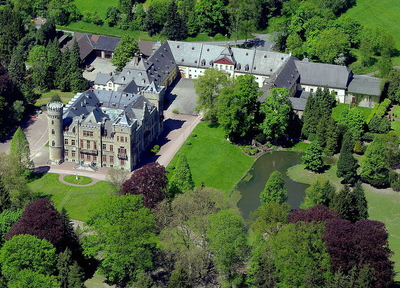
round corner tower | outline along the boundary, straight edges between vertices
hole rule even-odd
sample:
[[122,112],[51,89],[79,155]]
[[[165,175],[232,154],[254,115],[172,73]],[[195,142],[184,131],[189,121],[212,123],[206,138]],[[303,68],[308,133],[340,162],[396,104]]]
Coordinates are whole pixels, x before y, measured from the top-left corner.
[[63,134],[63,124],[62,126],[63,118],[63,104],[60,102],[52,102],[47,104],[48,121],[49,147],[49,164],[57,164],[57,165],[61,164],[64,160],[63,145],[64,147]]

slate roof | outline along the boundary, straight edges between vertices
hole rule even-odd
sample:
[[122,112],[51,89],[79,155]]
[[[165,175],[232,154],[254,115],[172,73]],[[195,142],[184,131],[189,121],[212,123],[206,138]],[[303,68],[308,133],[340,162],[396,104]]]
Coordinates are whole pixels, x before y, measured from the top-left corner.
[[153,47],[156,42],[147,41],[139,40],[138,39],[138,43],[139,49],[142,54],[145,58],[149,57],[153,52]]
[[306,105],[307,99],[294,97],[289,97],[289,99],[292,105],[292,108],[293,110],[304,111]]
[[[108,126],[113,125],[131,125],[137,121],[141,123],[145,110],[151,111],[156,109],[155,105],[148,101],[144,96],[139,94],[127,93],[120,91],[96,90],[92,89],[76,95],[64,109],[63,119],[64,125],[71,125],[73,119],[80,119],[82,125],[94,125],[100,122],[109,121]],[[110,129],[107,129],[109,134]]]
[[106,85],[108,81],[113,80],[113,76],[112,76],[108,73],[102,73],[100,72],[96,74],[96,77],[94,81],[94,84]]
[[347,68],[346,66],[318,63],[303,61],[295,61],[296,68],[300,74],[300,83],[302,84],[316,86],[327,86],[333,88],[346,89],[350,79],[351,79],[352,75],[351,69]]
[[369,95],[374,95],[378,96],[381,95],[381,90],[380,86],[382,80],[378,78],[362,75],[354,75],[351,81],[348,86],[348,91],[349,93],[353,93]]

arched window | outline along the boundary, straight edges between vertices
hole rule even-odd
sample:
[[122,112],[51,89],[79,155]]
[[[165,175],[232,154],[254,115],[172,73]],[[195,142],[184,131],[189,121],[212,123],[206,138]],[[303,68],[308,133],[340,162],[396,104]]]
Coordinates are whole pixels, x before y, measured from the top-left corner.
[[52,125],[54,125],[54,120],[52,120]]
[[52,134],[54,135],[55,134],[55,130],[53,128],[52,130]]
[[52,141],[52,146],[55,146],[55,141]]

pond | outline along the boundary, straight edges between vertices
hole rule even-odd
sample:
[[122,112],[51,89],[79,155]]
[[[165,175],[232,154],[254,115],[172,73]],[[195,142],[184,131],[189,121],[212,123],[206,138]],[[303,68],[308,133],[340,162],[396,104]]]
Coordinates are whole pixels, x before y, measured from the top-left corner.
[[250,213],[259,207],[261,203],[260,202],[259,195],[264,188],[269,176],[273,171],[277,170],[282,173],[288,192],[288,199],[287,203],[294,209],[299,207],[300,203],[303,201],[305,194],[305,190],[309,185],[293,181],[286,174],[287,169],[290,167],[300,163],[301,159],[301,154],[297,152],[287,151],[275,151],[277,152],[268,153],[263,155],[256,160],[251,170],[249,171],[250,175],[247,175],[243,180],[238,183],[237,187],[242,197],[237,205],[242,212],[245,219],[249,219]]

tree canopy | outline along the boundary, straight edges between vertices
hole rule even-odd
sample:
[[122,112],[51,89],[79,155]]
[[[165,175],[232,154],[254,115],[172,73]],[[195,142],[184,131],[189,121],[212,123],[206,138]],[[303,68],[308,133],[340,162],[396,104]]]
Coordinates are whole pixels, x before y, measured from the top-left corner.
[[140,52],[137,41],[134,37],[130,35],[125,35],[119,42],[116,48],[115,49],[114,54],[111,60],[111,61],[117,68],[117,70],[121,71],[125,66],[127,62]]
[[281,204],[287,201],[287,189],[281,173],[279,171],[275,171],[270,174],[270,175],[265,185],[265,189],[261,192],[260,197],[261,204],[266,204],[271,202],[275,202]]

